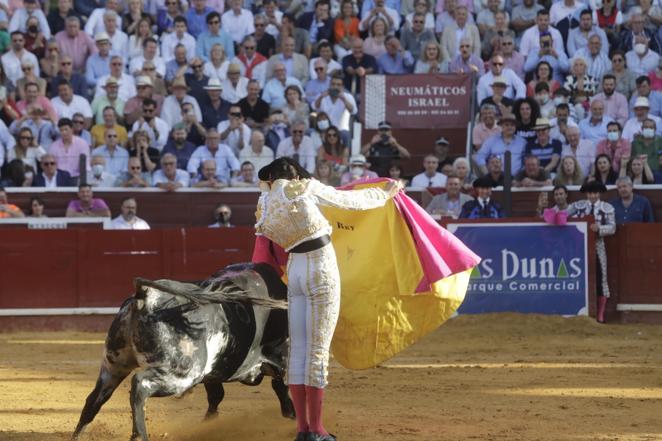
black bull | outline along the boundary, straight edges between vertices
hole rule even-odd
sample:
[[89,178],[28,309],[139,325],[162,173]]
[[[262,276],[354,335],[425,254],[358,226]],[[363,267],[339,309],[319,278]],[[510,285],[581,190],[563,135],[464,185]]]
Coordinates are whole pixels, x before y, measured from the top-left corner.
[[239,264],[226,267],[200,286],[165,280],[153,282],[141,279],[136,280],[136,294],[123,303],[108,332],[100,373],[95,387],[87,399],[73,437],[76,440],[84,428],[89,424],[122,381],[136,368],[141,369],[133,376],[130,397],[133,419],[132,439],[148,440],[143,407],[147,398],[182,394],[199,383],[204,383],[208,400],[207,417],[215,415],[224,395],[223,383],[237,381],[250,385],[258,385],[265,374],[271,376],[273,388],[280,401],[282,416],[294,418],[294,409],[283,380],[288,347],[288,330],[286,304],[287,288],[272,268],[263,264]]

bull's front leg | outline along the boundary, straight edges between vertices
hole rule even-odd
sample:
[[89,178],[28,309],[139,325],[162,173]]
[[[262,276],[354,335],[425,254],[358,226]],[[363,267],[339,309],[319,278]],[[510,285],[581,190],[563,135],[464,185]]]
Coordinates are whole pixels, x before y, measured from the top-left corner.
[[204,383],[205,388],[207,395],[208,405],[208,409],[204,419],[209,419],[218,416],[218,407],[224,397],[224,388],[222,382],[218,381],[209,381]]
[[284,383],[282,376],[277,376],[272,378],[272,387],[278,398],[280,403],[282,416],[287,418],[294,419],[296,416],[294,407],[288,392],[288,387]]

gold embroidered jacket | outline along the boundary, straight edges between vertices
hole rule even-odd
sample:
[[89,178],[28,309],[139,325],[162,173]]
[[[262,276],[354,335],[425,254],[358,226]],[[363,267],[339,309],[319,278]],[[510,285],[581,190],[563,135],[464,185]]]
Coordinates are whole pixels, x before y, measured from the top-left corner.
[[260,196],[256,214],[257,222],[255,226],[257,236],[262,234],[288,251],[299,244],[331,233],[332,228],[317,206],[324,205],[353,210],[366,210],[383,206],[392,195],[380,188],[370,188],[357,190],[341,191],[313,179],[291,180],[280,179],[272,183],[270,191],[264,193]]

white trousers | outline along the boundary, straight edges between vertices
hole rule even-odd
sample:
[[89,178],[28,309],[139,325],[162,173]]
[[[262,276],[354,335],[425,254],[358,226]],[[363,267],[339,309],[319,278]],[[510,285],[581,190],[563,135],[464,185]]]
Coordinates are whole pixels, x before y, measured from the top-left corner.
[[331,243],[319,249],[306,253],[290,253],[287,270],[288,280],[289,326],[290,344],[288,366],[288,384],[303,384],[323,389],[327,384],[329,353],[331,342],[339,314],[340,300],[340,281],[335,252]]

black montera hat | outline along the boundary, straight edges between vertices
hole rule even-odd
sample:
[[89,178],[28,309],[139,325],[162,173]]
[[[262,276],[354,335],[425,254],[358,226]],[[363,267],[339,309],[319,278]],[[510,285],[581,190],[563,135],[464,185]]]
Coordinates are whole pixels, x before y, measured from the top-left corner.
[[490,178],[486,176],[478,178],[473,182],[473,187],[476,188],[493,188],[495,185],[494,181]]
[[579,192],[586,193],[600,193],[607,192],[607,187],[601,182],[596,180],[592,180],[594,181],[587,182],[582,185]]
[[286,169],[288,166],[292,166],[296,171],[299,178],[311,178],[311,174],[299,164],[299,162],[292,158],[288,157],[282,157],[277,159],[276,159],[269,164],[261,168],[258,173],[258,178],[262,181],[271,181],[275,171]]

